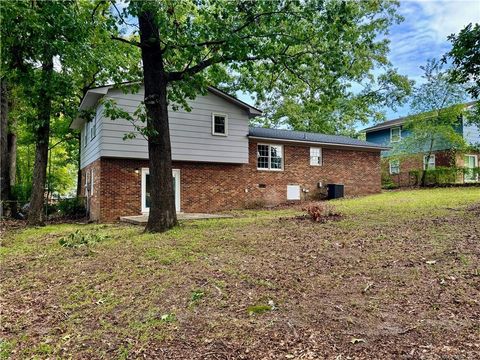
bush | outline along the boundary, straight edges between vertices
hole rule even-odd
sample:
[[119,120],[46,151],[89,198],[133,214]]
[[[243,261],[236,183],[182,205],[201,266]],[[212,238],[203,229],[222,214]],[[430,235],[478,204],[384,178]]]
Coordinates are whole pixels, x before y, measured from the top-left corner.
[[74,198],[64,199],[59,201],[58,208],[63,215],[65,216],[78,218],[85,217],[86,213],[85,198],[81,197],[76,197]]
[[67,236],[63,237],[59,240],[59,244],[63,247],[72,248],[77,248],[85,246],[89,246],[103,241],[109,237],[98,233],[84,233],[79,230],[75,231]]
[[325,220],[325,218],[337,216],[341,215],[336,211],[334,206],[330,204],[322,202],[318,203],[308,206],[306,209],[308,215],[313,221],[320,222]]
[[382,188],[385,189],[394,189],[398,187],[397,184],[394,183],[392,179],[389,175],[382,174],[381,183]]

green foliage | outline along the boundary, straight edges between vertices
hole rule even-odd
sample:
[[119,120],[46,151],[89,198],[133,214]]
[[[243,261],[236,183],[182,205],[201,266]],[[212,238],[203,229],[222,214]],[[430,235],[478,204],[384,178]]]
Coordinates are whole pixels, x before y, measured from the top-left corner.
[[426,66],[422,66],[425,82],[415,89],[411,99],[411,107],[413,114],[409,116],[403,127],[411,133],[393,146],[391,154],[395,156],[422,153],[429,155],[435,150],[454,149],[460,150],[466,147],[465,141],[459,130],[461,116],[465,110],[464,102],[467,97],[463,86],[449,82],[449,72],[443,70],[442,64],[435,60],[429,60]]
[[252,316],[252,315],[261,314],[272,310],[272,306],[268,305],[261,304],[259,305],[253,305],[248,307],[247,309],[247,313]]
[[452,49],[445,55],[453,61],[454,68],[451,74],[453,82],[460,82],[468,85],[467,90],[473,98],[478,98],[480,94],[480,24],[474,24],[470,23],[456,35],[452,34],[448,38],[452,43]]
[[86,215],[85,198],[80,197],[71,198],[65,199],[60,200],[58,204],[58,208],[62,214],[62,215],[70,217],[82,217]]
[[382,172],[381,181],[381,185],[383,189],[394,189],[398,187],[393,181],[393,180],[389,174],[383,173]]
[[[336,133],[352,133],[354,122],[383,118],[382,107],[399,105],[409,93],[412,83],[395,71],[388,60],[389,43],[385,36],[391,25],[403,20],[396,12],[398,2],[388,0],[357,2],[323,1],[311,0],[300,3],[295,1],[278,2],[274,1],[241,2],[226,0],[199,3],[192,0],[178,2],[151,2],[129,1],[127,6],[112,11],[109,19],[112,29],[133,35],[121,39],[121,44],[129,43],[138,47],[138,28],[127,20],[147,11],[154,14],[162,45],[162,65],[169,81],[168,99],[171,106],[188,108],[186,100],[205,93],[208,85],[215,85],[227,91],[245,91],[253,95],[257,104],[266,110],[264,119],[260,119],[260,124],[274,126],[285,124],[295,129]],[[145,123],[145,115],[141,111],[128,120],[134,123]],[[140,126],[141,134],[148,137],[148,130]],[[133,134],[126,134],[127,139]]]
[[88,247],[97,243],[99,243],[109,238],[109,236],[102,234],[98,232],[89,233],[85,233],[79,230],[76,230],[68,235],[63,237],[59,239],[59,244],[63,247],[69,248],[73,248]]

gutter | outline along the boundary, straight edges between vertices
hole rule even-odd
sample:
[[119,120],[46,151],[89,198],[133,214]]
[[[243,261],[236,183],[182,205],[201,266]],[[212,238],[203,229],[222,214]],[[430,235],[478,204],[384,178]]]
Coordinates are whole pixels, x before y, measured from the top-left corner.
[[320,142],[300,140],[283,139],[279,138],[273,138],[253,136],[248,136],[248,138],[257,140],[270,141],[277,141],[293,143],[313,144],[317,145],[336,146],[340,147],[359,148],[382,151],[383,150],[390,150],[390,147],[378,146],[360,145],[346,144],[338,143]]

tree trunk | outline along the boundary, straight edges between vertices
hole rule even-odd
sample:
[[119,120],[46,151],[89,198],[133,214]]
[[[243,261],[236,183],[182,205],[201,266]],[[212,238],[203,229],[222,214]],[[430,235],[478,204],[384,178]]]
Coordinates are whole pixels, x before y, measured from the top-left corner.
[[[432,156],[434,140],[433,137],[430,142],[430,145],[429,150],[427,156],[427,160],[425,168],[423,170],[423,165],[422,167],[423,171],[422,172],[421,183],[421,187],[425,187],[426,185],[426,179],[427,171],[429,168],[429,162],[431,156]],[[425,160],[425,155],[422,155],[422,165]]]
[[10,170],[8,142],[8,92],[6,79],[2,78],[1,80],[0,105],[0,175],[0,214],[3,216],[7,211],[8,207],[6,201],[10,200],[11,196],[10,177]]
[[142,54],[145,94],[145,102],[147,117],[147,127],[149,158],[150,194],[151,204],[148,221],[145,230],[147,232],[163,232],[173,227],[177,224],[173,183],[170,136],[169,131],[167,94],[167,85],[168,81],[164,66],[160,43],[158,26],[154,15],[149,11],[143,11],[139,17],[140,36],[142,45]]
[[44,225],[44,193],[46,180],[50,127],[50,121],[52,102],[50,91],[50,84],[53,73],[53,57],[48,56],[42,66],[42,85],[39,93],[38,112],[38,124],[36,140],[36,147],[32,186],[32,195],[30,201],[30,207],[28,215],[28,225],[33,226]]

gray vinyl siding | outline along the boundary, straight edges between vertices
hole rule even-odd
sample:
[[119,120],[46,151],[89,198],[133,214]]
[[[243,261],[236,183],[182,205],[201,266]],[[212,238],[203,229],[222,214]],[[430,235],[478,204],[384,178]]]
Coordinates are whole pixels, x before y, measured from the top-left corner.
[[[189,101],[191,112],[181,109],[174,111],[170,107],[169,114],[170,130],[172,149],[172,160],[177,161],[189,161],[227,163],[248,163],[248,130],[249,118],[247,112],[239,107],[211,93],[204,95],[199,95],[195,100]],[[82,152],[81,163],[82,168],[99,157],[108,157],[148,159],[148,151],[147,142],[143,136],[135,131],[134,127],[128,120],[112,120],[103,116],[101,110],[97,119],[97,138],[87,145],[86,151]],[[117,105],[132,114],[135,112],[143,98],[143,87],[137,94],[125,94],[120,90],[110,90],[105,97],[114,99]],[[218,136],[212,135],[212,113],[220,113],[228,115],[228,136]],[[132,132],[136,134],[136,138],[123,140],[124,135]]]
[[466,142],[471,145],[475,145],[480,144],[480,127],[476,125],[472,124],[464,124],[463,127],[463,135]]
[[90,134],[88,134],[87,147],[84,146],[85,142],[85,124],[83,125],[81,130],[80,151],[80,161],[81,169],[94,161],[100,157],[101,138],[101,134],[100,127],[103,108],[99,106],[96,113],[96,135],[92,140]]

